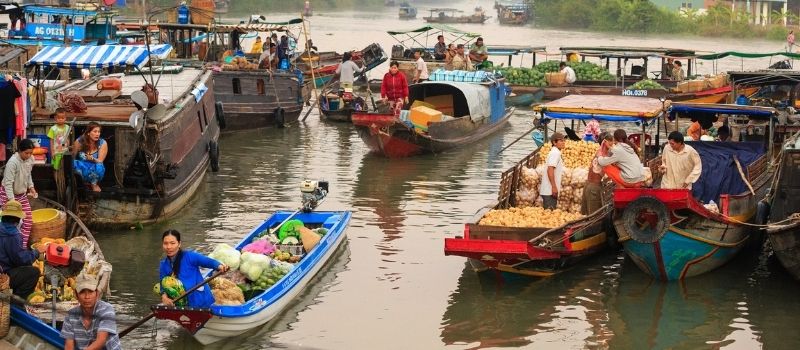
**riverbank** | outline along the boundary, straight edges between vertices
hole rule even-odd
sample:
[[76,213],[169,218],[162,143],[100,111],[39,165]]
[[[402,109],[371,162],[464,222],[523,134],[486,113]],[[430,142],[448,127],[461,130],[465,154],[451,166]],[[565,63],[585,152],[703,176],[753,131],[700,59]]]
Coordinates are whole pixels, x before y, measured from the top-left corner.
[[[760,38],[779,41],[785,39],[789,29],[781,25],[754,25],[749,23],[751,15],[743,11],[731,11],[730,7],[719,5],[710,7],[703,16],[695,10],[689,10],[683,13],[659,7],[649,1],[599,0],[577,0],[566,2],[555,0],[540,0],[535,3],[535,9],[537,24],[550,27],[607,32],[676,34],[681,35],[687,34],[707,37]],[[783,19],[778,13],[770,20],[774,23],[782,23]]]

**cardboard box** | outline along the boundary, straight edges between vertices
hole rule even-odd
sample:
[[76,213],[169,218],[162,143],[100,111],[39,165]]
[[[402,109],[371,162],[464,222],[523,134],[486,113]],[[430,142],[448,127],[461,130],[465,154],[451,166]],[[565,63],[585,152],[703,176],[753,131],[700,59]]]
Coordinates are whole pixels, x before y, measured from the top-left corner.
[[423,101],[433,106],[432,108],[439,111],[444,114],[454,116],[454,110],[453,95],[439,95],[437,96],[432,96],[426,97]]
[[409,115],[409,119],[417,131],[427,132],[429,122],[440,122],[442,118],[442,112],[423,106],[417,106],[419,107],[412,108]]
[[705,80],[692,80],[688,81],[688,92],[697,92],[702,91],[707,89],[711,86],[710,85],[707,80],[703,79]]

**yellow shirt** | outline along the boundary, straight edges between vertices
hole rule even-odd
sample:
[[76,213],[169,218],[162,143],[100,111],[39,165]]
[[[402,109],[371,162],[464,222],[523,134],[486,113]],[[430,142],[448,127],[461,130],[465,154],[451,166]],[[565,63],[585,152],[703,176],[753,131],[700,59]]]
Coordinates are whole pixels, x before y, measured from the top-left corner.
[[263,49],[263,42],[259,41],[255,41],[251,49],[250,53],[254,53],[254,54],[258,53],[262,53]]
[[702,170],[701,160],[697,151],[692,147],[684,144],[684,148],[679,152],[674,151],[668,143],[665,145],[662,157],[662,163],[667,169],[661,180],[661,189],[679,189],[684,188],[684,183],[688,183],[688,189],[691,189],[692,184],[698,180]]

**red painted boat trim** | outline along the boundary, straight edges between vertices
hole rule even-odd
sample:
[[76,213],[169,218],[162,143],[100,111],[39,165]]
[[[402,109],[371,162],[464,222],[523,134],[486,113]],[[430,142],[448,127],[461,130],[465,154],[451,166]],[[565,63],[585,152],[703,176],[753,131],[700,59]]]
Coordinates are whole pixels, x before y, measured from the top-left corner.
[[680,277],[680,279],[684,279],[688,273],[689,268],[693,265],[701,262],[702,261],[707,259],[712,256],[719,250],[719,246],[714,246],[714,249],[713,249],[708,253],[698,258],[691,261],[686,264],[681,272]]
[[661,276],[662,281],[666,281],[668,280],[661,251],[660,246],[660,242],[657,241],[652,244],[654,251],[655,256],[658,267],[660,277]]
[[160,306],[155,306],[151,308],[157,319],[161,319],[172,320],[177,322],[190,333],[194,334],[204,326],[205,324],[212,316],[211,312],[207,309],[176,308]]
[[[617,209],[623,209],[628,206],[631,202],[642,196],[648,196],[653,197],[666,205],[668,209],[672,211],[680,209],[689,209],[699,216],[722,223],[733,225],[738,225],[738,223],[731,221],[719,213],[712,212],[707,209],[691,195],[691,191],[686,189],[660,189],[640,188],[638,189],[630,188],[624,189],[616,189],[613,196],[614,206]],[[749,194],[729,197],[742,197],[750,195]]]
[[500,260],[513,259],[536,260],[557,259],[563,256],[561,254],[534,246],[527,241],[499,240],[474,240],[454,238],[445,238],[445,255],[454,255],[467,257],[482,260]]

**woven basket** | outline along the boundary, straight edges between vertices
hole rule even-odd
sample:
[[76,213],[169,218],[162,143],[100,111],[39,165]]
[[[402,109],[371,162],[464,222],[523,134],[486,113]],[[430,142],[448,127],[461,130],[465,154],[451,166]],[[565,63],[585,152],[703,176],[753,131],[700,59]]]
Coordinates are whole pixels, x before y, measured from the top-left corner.
[[[0,301],[0,339],[5,338],[9,332],[10,328],[10,299],[4,298]],[[4,273],[0,273],[0,291],[7,293],[11,293],[10,284],[10,277]]]
[[[63,211],[47,208],[49,209],[40,209],[34,211],[32,216],[34,217],[29,240],[29,244],[37,242],[44,238],[61,239],[65,238],[66,222],[66,215]],[[41,221],[37,220],[38,217]]]
[[549,86],[562,86],[566,84],[566,73],[562,72],[551,72],[549,73],[545,73],[545,79],[547,82]]

